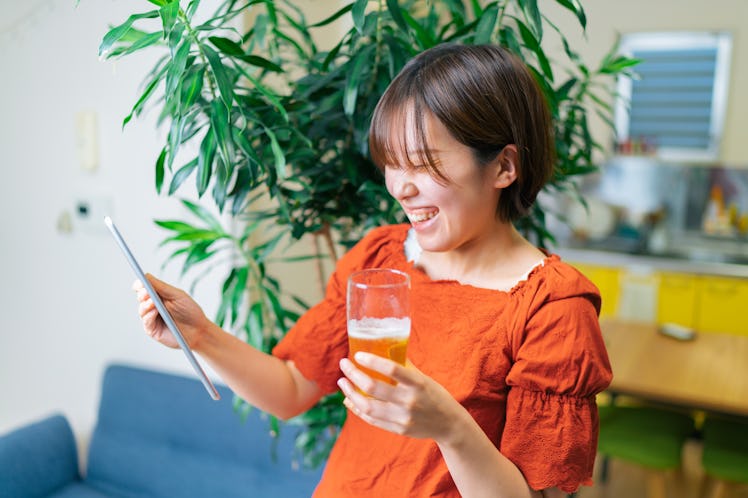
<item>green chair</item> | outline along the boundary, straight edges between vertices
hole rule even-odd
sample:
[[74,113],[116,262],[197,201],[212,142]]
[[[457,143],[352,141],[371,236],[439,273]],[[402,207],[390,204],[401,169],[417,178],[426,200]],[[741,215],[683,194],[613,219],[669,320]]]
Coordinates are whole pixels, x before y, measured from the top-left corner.
[[710,498],[720,498],[726,495],[730,487],[739,484],[748,484],[748,419],[739,420],[708,416],[705,421],[702,432],[703,436],[703,445],[702,464],[706,476],[704,495]]
[[612,404],[599,406],[600,422],[600,431],[598,443],[598,452],[603,458],[602,481],[607,480],[607,459],[615,458],[639,465],[647,470],[647,493],[650,498],[664,498],[667,494],[667,476],[680,470],[682,461],[682,449],[685,442],[694,432],[694,420],[687,414],[649,406],[621,406]]

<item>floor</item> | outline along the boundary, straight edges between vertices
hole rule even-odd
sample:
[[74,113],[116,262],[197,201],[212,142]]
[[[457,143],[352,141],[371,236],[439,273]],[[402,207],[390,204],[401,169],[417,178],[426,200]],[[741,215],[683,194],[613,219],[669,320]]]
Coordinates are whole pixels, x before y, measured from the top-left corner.
[[[646,498],[646,475],[644,470],[640,468],[621,461],[611,460],[609,464],[608,479],[604,485],[600,481],[599,474],[601,465],[597,464],[595,471],[595,485],[591,487],[584,487],[576,494],[577,498]],[[697,441],[688,442],[684,450],[684,462],[681,482],[675,483],[675,477],[667,483],[671,485],[668,498],[700,498],[703,477],[703,473],[699,464],[701,455],[701,447]],[[748,498],[748,485],[731,488],[725,498]]]

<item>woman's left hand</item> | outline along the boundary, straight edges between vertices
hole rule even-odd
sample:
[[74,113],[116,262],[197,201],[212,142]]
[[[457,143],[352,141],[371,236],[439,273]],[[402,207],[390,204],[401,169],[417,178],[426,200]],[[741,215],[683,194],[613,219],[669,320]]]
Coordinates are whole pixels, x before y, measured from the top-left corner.
[[[355,357],[356,362],[364,367],[380,373],[394,380],[397,384],[393,385],[372,378],[358,368],[353,362],[346,358],[340,360],[340,367],[345,376],[337,382],[346,397],[344,403],[349,410],[367,422],[390,432],[418,438],[432,438],[438,441],[449,437],[450,431],[455,430],[455,423],[464,409],[450,394],[445,388],[410,364],[404,367],[388,359],[368,353],[358,352]],[[368,395],[364,395],[355,389],[354,385]]]

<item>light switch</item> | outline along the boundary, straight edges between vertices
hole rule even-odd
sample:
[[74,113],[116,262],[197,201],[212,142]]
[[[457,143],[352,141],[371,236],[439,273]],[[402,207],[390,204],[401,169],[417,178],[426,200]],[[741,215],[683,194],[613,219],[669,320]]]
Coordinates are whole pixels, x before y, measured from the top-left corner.
[[98,169],[99,163],[98,132],[97,114],[90,110],[76,112],[75,121],[76,146],[79,165],[82,170],[93,173]]
[[103,222],[105,216],[113,215],[113,201],[111,197],[107,195],[85,195],[77,198],[74,203],[73,208],[73,228],[77,231],[90,234],[105,234],[107,230]]

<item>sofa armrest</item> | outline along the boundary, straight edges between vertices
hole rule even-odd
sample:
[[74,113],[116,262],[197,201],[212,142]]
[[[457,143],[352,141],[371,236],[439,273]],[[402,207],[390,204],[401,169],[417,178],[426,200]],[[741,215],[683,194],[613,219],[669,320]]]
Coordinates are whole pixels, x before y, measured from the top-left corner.
[[77,452],[72,431],[64,416],[57,414],[19,428],[0,437],[0,490],[4,496],[43,497],[66,485],[79,479]]

